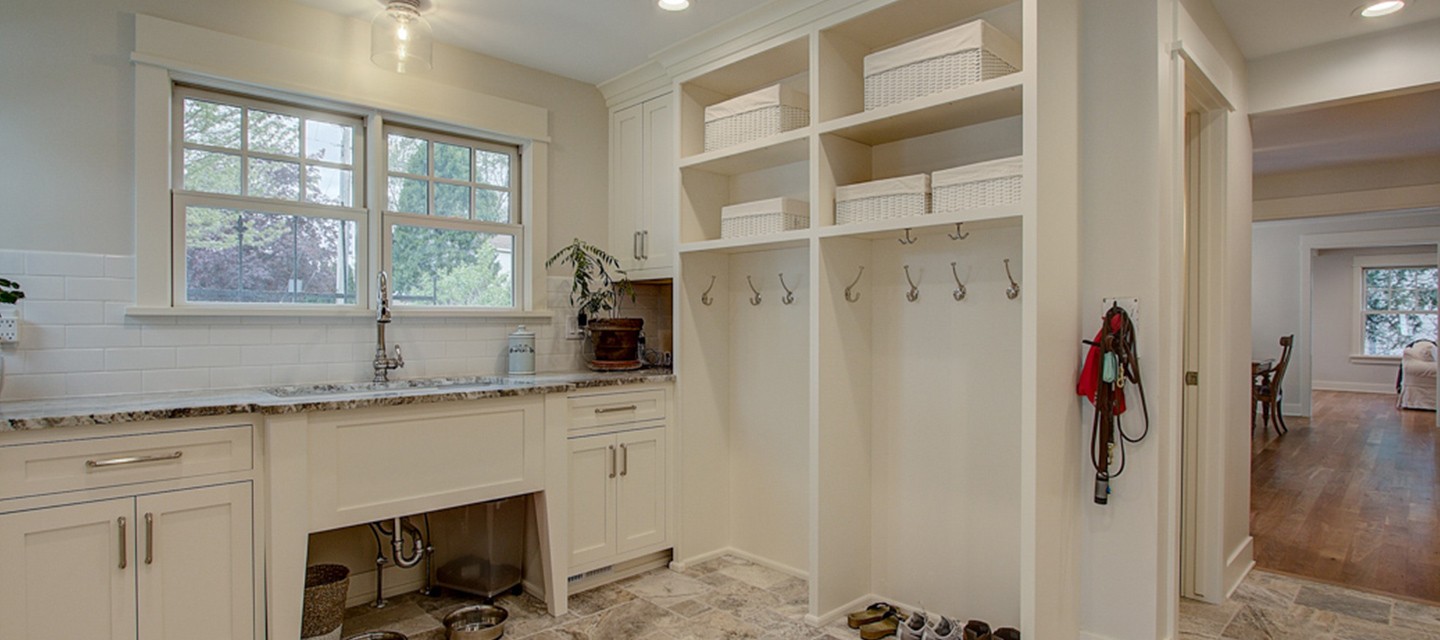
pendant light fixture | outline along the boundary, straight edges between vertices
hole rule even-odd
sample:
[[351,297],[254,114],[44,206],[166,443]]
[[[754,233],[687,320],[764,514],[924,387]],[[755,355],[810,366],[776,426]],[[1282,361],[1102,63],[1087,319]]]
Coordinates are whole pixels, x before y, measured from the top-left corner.
[[371,60],[378,66],[401,73],[417,73],[429,70],[433,63],[433,36],[430,24],[419,14],[420,0],[385,0],[385,9],[373,19],[371,34]]

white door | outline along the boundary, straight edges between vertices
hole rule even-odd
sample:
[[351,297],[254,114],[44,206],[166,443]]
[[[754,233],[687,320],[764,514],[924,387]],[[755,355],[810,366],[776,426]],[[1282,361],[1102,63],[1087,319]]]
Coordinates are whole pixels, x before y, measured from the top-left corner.
[[645,161],[644,185],[645,213],[641,229],[641,243],[642,269],[649,270],[674,268],[674,234],[675,224],[679,217],[677,191],[678,177],[675,173],[674,122],[671,96],[667,94],[644,103]]
[[138,579],[140,637],[144,640],[189,640],[202,637],[211,640],[251,640],[255,637],[254,574],[251,483],[247,482],[140,496],[136,500],[136,568]]
[[20,640],[136,640],[134,501],[130,498],[112,500],[36,510],[0,516],[0,638]]
[[607,559],[616,553],[614,517],[616,462],[615,436],[601,435],[569,439],[568,507],[571,556],[569,566],[573,568],[589,563]]
[[642,267],[641,228],[645,203],[644,193],[645,151],[644,105],[640,104],[618,111],[611,115],[610,134],[610,254],[620,261],[622,268],[628,271]]
[[624,553],[651,545],[666,542],[666,506],[665,435],[663,427],[618,434],[619,466],[616,493],[617,553]]

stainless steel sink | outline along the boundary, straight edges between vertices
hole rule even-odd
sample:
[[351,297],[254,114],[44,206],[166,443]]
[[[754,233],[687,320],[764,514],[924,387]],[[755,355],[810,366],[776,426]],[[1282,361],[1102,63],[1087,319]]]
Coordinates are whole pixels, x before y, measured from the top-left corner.
[[304,385],[292,385],[264,388],[263,392],[277,397],[286,398],[329,395],[360,394],[377,392],[451,388],[458,387],[504,387],[533,385],[534,381],[522,379],[491,376],[477,377],[442,377],[421,379],[399,380],[377,383],[347,383]]

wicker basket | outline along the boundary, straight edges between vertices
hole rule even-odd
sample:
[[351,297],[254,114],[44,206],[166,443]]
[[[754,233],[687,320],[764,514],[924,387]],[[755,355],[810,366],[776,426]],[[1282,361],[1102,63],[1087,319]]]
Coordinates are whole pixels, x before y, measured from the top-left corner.
[[865,110],[870,110],[911,100],[1017,72],[1020,66],[1021,50],[1018,44],[983,20],[977,20],[963,25],[866,56],[865,61]]
[[775,198],[766,200],[723,207],[721,215],[721,236],[726,239],[778,233],[793,230],[809,228],[809,206],[807,202],[786,198]]
[[342,627],[348,588],[349,569],[343,565],[331,564],[318,564],[306,568],[303,602],[301,638],[305,639],[318,638],[338,638]]
[[930,182],[927,174],[908,176],[838,187],[836,191],[836,224],[847,224],[921,215],[929,213]]
[[805,127],[809,125],[808,95],[781,85],[775,85],[705,108],[705,152],[717,150]]
[[933,211],[944,213],[1014,204],[1021,200],[1023,160],[1018,156],[958,167],[934,173],[932,177]]

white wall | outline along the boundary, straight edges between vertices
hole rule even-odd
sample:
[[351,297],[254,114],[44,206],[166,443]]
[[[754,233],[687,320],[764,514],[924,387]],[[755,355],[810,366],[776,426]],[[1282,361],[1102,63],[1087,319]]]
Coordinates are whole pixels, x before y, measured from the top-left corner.
[[[0,105],[0,183],[0,248],[116,255],[133,255],[133,72],[129,57],[134,45],[134,13],[141,13],[315,53],[368,58],[368,42],[355,36],[369,31],[358,21],[280,0],[59,0],[7,0],[0,26]],[[424,79],[550,109],[550,252],[578,235],[604,244],[606,237],[608,115],[602,96],[594,86],[437,43],[435,68]]]
[[[1293,334],[1303,335],[1302,284],[1306,274],[1301,247],[1303,237],[1324,234],[1399,229],[1440,227],[1440,209],[1415,212],[1338,216],[1320,219],[1256,222],[1254,226],[1252,254],[1252,355],[1269,357],[1278,351],[1278,336]],[[1308,415],[1313,376],[1304,359],[1314,345],[1296,344],[1297,351],[1283,386],[1286,399],[1284,409],[1287,414]],[[1323,379],[1317,373],[1313,379]]]
[[[1394,394],[1398,362],[1352,362],[1349,356],[1360,353],[1359,345],[1354,342],[1360,302],[1355,287],[1355,258],[1359,256],[1406,255],[1416,254],[1417,247],[1382,247],[1361,249],[1329,249],[1317,251],[1311,263],[1312,293],[1311,301],[1312,317],[1311,355],[1312,359],[1312,389],[1385,393]],[[1427,260],[1434,262],[1433,247]],[[1278,344],[1273,348],[1272,355],[1279,352]]]
[[1366,95],[1401,90],[1440,82],[1440,66],[1432,63],[1440,57],[1440,20],[1431,20],[1419,24],[1281,53],[1251,61],[1249,90],[1252,94],[1253,113],[1287,110]]

